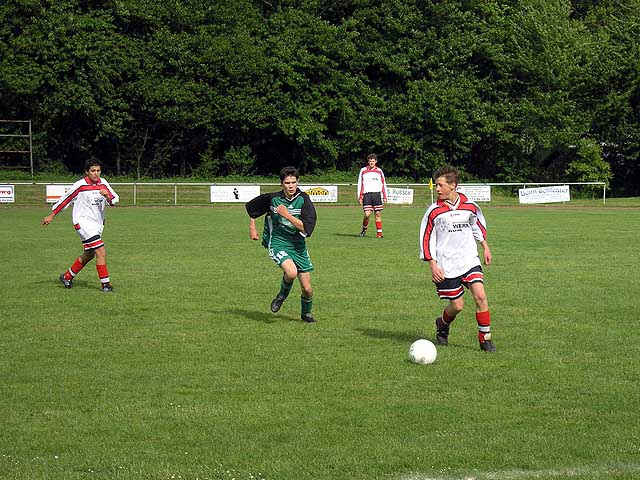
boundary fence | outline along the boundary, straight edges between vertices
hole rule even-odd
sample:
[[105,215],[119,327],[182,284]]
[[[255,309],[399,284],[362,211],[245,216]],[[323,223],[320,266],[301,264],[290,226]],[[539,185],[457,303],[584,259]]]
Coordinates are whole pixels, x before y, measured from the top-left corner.
[[[200,182],[196,183],[178,182],[169,183],[161,182],[110,182],[120,197],[120,204],[126,206],[186,206],[211,205],[211,186],[260,186],[262,192],[279,190],[280,183],[210,183]],[[491,199],[488,203],[498,205],[519,205],[518,190],[522,188],[569,185],[571,189],[571,201],[582,199],[594,200],[601,199],[604,206],[606,202],[606,192],[607,186],[605,182],[515,182],[511,183],[471,183],[461,184],[462,187],[491,187]],[[46,205],[47,185],[71,185],[71,182],[13,182],[0,180],[0,185],[13,185],[15,201],[3,205],[35,206]],[[389,183],[388,187],[413,190],[413,205],[426,206],[433,202],[436,196],[435,189],[430,189],[430,184],[418,183]],[[355,183],[317,183],[309,184],[310,185],[336,186],[338,191],[336,202],[329,203],[329,205],[357,205]],[[300,187],[304,190],[305,184],[301,183]]]

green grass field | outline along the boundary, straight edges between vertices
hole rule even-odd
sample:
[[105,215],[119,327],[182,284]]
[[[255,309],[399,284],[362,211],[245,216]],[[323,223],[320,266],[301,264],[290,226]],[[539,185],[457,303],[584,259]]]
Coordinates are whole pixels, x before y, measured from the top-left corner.
[[640,479],[640,399],[639,256],[640,209],[612,207],[498,207],[484,206],[495,263],[485,269],[497,353],[479,352],[471,300],[452,328],[449,347],[441,347],[435,364],[420,367],[407,362],[407,349],[414,339],[433,336],[433,321],[445,304],[436,298],[426,265],[418,260],[418,233],[422,207],[388,207],[384,213],[385,239],[359,238],[359,208],[318,206],[318,227],[307,243],[316,269],[313,275],[315,325],[299,321],[299,285],[277,316],[268,311],[279,284],[280,274],[258,242],[248,240],[248,221],[242,207],[115,208],[108,212],[105,236],[115,294],[101,294],[93,263],[79,274],[72,290],[64,290],[57,277],[81,251],[67,211],[45,229],[38,226],[47,208],[0,207],[2,333],[0,337],[0,479],[66,479],[407,480]]

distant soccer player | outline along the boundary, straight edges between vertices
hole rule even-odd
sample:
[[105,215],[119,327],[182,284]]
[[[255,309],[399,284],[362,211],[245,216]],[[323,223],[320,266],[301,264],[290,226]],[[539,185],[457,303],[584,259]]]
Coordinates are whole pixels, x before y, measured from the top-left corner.
[[76,181],[73,185],[52,207],[52,213],[43,219],[42,224],[45,227],[50,224],[56,215],[73,203],[72,219],[74,228],[80,237],[84,248],[84,253],[78,257],[68,270],[59,277],[65,288],[72,288],[74,278],[95,256],[97,273],[101,283],[101,292],[113,292],[106,263],[106,251],[102,236],[104,226],[105,210],[107,205],[113,206],[119,201],[119,197],[104,178],[100,178],[102,167],[100,160],[88,160],[85,166],[85,178]]
[[362,227],[360,233],[360,237],[364,237],[366,234],[371,213],[375,211],[376,234],[377,238],[383,238],[382,219],[381,215],[384,205],[387,201],[387,190],[383,171],[377,165],[377,155],[372,153],[367,156],[367,161],[368,165],[362,168],[359,173],[357,187],[357,195],[359,203],[363,208],[364,216],[363,214]]
[[478,327],[478,337],[481,351],[494,352],[496,348],[491,339],[490,314],[483,279],[483,274],[476,241],[482,245],[485,265],[492,263],[492,256],[486,238],[486,222],[480,207],[461,193],[455,192],[459,182],[459,171],[450,165],[438,169],[434,174],[438,200],[428,208],[422,220],[420,231],[420,251],[421,259],[429,262],[432,278],[440,298],[449,301],[441,316],[436,319],[436,342],[441,345],[447,345],[450,325],[463,308],[463,300],[464,288],[469,288],[475,301],[476,311],[475,315]]
[[283,271],[280,289],[270,306],[272,312],[277,313],[288,296],[297,276],[301,287],[301,319],[309,324],[315,321],[312,312],[312,302],[313,292],[311,282],[311,274],[313,267],[304,239],[312,234],[316,224],[316,210],[309,196],[298,188],[299,172],[295,167],[285,167],[280,171],[281,191],[259,195],[246,204],[246,210],[250,218],[249,225],[249,232],[251,240],[259,240],[255,219],[266,214],[262,238],[262,244],[268,251],[269,256]]

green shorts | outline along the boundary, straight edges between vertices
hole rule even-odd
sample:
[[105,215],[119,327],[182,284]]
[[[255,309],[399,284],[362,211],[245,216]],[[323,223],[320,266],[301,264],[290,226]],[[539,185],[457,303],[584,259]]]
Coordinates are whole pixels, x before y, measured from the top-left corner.
[[296,244],[286,243],[272,242],[268,252],[272,260],[280,267],[286,259],[291,259],[296,266],[299,273],[309,272],[313,271],[313,266],[307,249],[305,243],[301,242]]

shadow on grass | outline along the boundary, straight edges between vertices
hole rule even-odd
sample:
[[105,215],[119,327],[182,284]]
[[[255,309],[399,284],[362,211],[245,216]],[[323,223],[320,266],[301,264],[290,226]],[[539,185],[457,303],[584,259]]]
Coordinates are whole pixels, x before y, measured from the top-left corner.
[[250,310],[240,309],[233,309],[229,310],[226,310],[226,313],[241,316],[250,320],[268,324],[272,324],[280,322],[290,321],[294,321],[302,323],[299,319],[283,315],[277,316],[273,314],[266,312]]
[[65,288],[59,278],[54,279],[56,280],[45,279],[39,280],[32,283],[39,285],[54,285],[61,290],[73,290],[77,288],[81,289],[96,290],[100,290],[99,281],[96,277],[96,281],[74,279],[72,285],[73,285],[71,289]]
[[[376,339],[385,339],[404,344],[408,346],[416,340],[421,339],[426,339],[435,343],[434,336],[433,334],[419,331],[407,332],[401,332],[373,329],[356,329],[360,334]],[[445,347],[436,345],[438,349],[442,348],[453,349],[473,349],[477,350],[477,346],[466,345],[462,344],[450,344]]]
[[351,234],[353,233],[344,233],[336,232],[338,233],[333,233],[334,236],[341,237],[347,237],[358,238],[360,237],[359,233]]
[[386,339],[395,341],[399,343],[410,343],[420,338],[426,338],[418,332],[401,332],[366,328],[364,329],[355,329],[361,334],[372,338],[379,339]]

